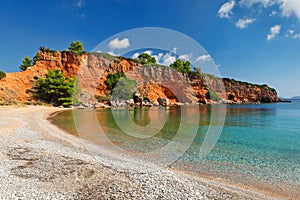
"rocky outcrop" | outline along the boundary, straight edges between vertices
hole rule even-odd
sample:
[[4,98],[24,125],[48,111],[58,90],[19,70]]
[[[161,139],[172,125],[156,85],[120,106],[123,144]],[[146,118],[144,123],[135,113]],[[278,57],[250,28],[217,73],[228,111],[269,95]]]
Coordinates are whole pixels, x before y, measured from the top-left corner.
[[168,99],[170,104],[181,103],[212,103],[216,102],[237,103],[256,103],[260,102],[267,103],[280,101],[275,90],[265,85],[259,85],[227,79],[221,79],[212,75],[204,74],[197,78],[191,78],[176,71],[168,67],[159,65],[147,65],[143,66],[136,62],[135,60],[121,57],[115,57],[102,53],[90,53],[79,56],[70,52],[64,51],[60,52],[39,52],[40,61],[37,61],[35,65],[29,68],[24,72],[8,73],[6,77],[0,80],[0,104],[11,104],[18,103],[35,102],[34,96],[32,90],[38,78],[43,77],[49,69],[60,69],[66,76],[75,77],[79,79],[82,90],[87,101],[92,102],[96,101],[94,96],[103,97],[109,95],[110,91],[105,83],[108,74],[113,74],[121,72],[129,79],[134,80],[136,84],[135,90],[151,101],[158,103],[158,99]]
[[227,99],[231,99],[228,97],[233,97],[232,101],[240,101],[246,103],[260,103],[258,102],[265,103],[277,102],[280,101],[280,100],[275,89],[271,88],[265,84],[263,85],[259,85],[246,82],[237,81],[233,79],[223,78],[223,82],[225,87]]
[[51,53],[43,52],[38,52],[39,58],[40,56],[40,61],[37,61],[35,65],[26,69],[25,71],[21,72],[7,73],[7,76],[0,81],[0,104],[7,104],[30,103],[34,103],[35,101],[34,96],[32,92],[34,86],[38,78],[42,77],[46,74],[49,69],[55,70],[59,70],[63,71],[66,76],[74,77],[78,72],[84,59],[86,59],[87,55],[77,56],[69,52],[55,52]]

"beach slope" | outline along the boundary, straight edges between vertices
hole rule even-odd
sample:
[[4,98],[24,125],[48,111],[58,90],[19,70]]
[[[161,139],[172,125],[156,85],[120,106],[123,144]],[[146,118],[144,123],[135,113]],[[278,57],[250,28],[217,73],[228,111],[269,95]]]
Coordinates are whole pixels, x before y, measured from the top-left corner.
[[0,168],[0,199],[122,199],[275,199],[271,197],[238,187],[199,177],[194,177],[166,169],[152,167],[151,169],[146,167],[131,163],[129,159],[123,158],[121,159],[106,152],[100,152],[96,155],[92,155],[84,146],[80,139],[66,133],[50,123],[46,118],[52,113],[63,110],[59,108],[37,106],[17,107],[8,106],[10,107],[0,107],[0,157],[1,161]]

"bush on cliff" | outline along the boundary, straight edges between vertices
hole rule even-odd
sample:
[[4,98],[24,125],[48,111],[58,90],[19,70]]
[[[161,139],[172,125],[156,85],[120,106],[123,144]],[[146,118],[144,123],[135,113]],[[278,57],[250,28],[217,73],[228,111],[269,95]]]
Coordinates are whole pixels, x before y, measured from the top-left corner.
[[32,65],[35,65],[37,61],[40,61],[40,57],[39,56],[37,52],[33,58],[32,63]]
[[235,96],[235,95],[231,93],[231,94],[228,95],[228,100],[234,100]]
[[28,67],[32,66],[32,61],[28,55],[26,55],[22,62],[22,65],[19,66],[19,68],[21,71],[25,71]]
[[2,71],[0,71],[0,80],[5,77],[6,77],[6,73]]
[[73,41],[70,45],[68,49],[73,53],[75,53],[77,55],[81,55],[84,51],[83,44],[79,41]]
[[124,76],[124,73],[120,72],[113,74],[108,74],[106,78],[107,78],[105,82],[106,86],[107,84],[108,89],[112,90],[115,86],[121,77]]
[[135,80],[128,79],[122,72],[117,72],[119,73],[112,74],[108,74],[105,83],[106,84],[108,89],[112,91],[111,92],[110,94],[113,96],[110,98],[115,99],[124,100],[129,99],[133,92],[133,90],[136,86],[137,84]]
[[156,61],[155,57],[153,57],[146,53],[143,53],[139,55],[138,58],[139,62],[142,64],[156,64]]
[[189,78],[193,80],[194,79],[201,78],[203,74],[201,70],[202,69],[198,67],[194,67],[194,69],[195,70],[191,71],[188,72]]
[[178,71],[184,74],[187,74],[191,72],[191,63],[188,61],[184,61],[180,59],[177,59],[174,63],[170,64],[170,67],[177,70]]
[[74,85],[74,80],[69,77],[64,77],[64,74],[59,70],[49,70],[47,74],[46,73],[45,78],[40,78],[36,84],[35,87],[37,90],[36,97],[39,99],[52,104],[55,106],[68,106],[72,105],[72,97]]
[[58,51],[54,50],[53,50],[49,48],[42,46],[38,49],[42,52],[50,53],[54,53]]

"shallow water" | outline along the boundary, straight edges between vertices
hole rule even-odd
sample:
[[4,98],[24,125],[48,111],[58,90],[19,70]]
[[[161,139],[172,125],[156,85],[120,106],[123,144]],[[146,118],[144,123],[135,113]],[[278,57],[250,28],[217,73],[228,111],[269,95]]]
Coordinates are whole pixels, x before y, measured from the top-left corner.
[[[223,116],[217,111],[219,106],[199,106],[200,119],[197,120],[195,108],[187,107],[181,108],[172,108],[166,111],[159,107],[153,110],[141,109],[135,109],[128,111],[121,110],[117,111],[105,110],[98,111],[88,110],[75,110],[77,129],[83,123],[95,117],[106,137],[114,144],[131,153],[144,153],[151,152],[161,149],[172,141],[174,145],[169,152],[180,155],[181,145],[188,145],[188,150],[170,166],[214,178],[220,179],[241,185],[275,193],[281,195],[289,194],[293,198],[300,197],[300,151],[300,101],[295,101],[287,105],[283,103],[273,104],[249,105],[228,105],[226,109],[226,117],[221,134],[215,146],[206,157],[201,157],[200,150],[209,127],[220,126],[218,118]],[[74,111],[65,111],[54,116],[51,121],[60,127],[74,134],[81,136],[95,130],[85,128],[85,132],[76,133],[73,117]],[[140,128],[138,133],[130,134],[125,125],[130,124],[129,117]],[[197,126],[195,137],[189,145],[189,139]],[[176,137],[180,128],[184,130],[182,134],[187,137]],[[95,135],[89,139],[94,141]],[[120,120],[126,123],[120,125]],[[155,122],[154,126],[149,126]],[[163,124],[162,129],[159,128]]]

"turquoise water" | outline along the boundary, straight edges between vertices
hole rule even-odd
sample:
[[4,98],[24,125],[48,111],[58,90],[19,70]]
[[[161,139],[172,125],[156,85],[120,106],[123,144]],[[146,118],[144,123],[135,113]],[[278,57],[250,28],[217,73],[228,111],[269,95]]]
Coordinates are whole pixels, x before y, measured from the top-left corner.
[[[201,174],[209,177],[218,178],[240,184],[257,188],[263,190],[274,191],[280,194],[289,194],[294,198],[300,197],[300,153],[300,101],[295,101],[291,103],[266,104],[254,105],[228,105],[226,111],[226,117],[222,132],[217,143],[209,154],[203,158],[200,157],[199,151],[210,125],[212,115],[217,114],[212,112],[213,106],[200,106],[200,119],[198,124],[185,124],[185,130],[187,135],[194,130],[188,130],[196,125],[198,128],[197,133],[192,143],[186,152],[175,162],[171,166],[176,168]],[[177,133],[182,115],[193,116],[193,108],[185,107],[184,111],[177,108],[172,108],[167,112],[165,124],[161,131],[149,138],[141,138],[128,135],[121,131],[114,119],[112,112],[120,112],[121,120],[124,111],[118,111],[104,110],[96,112],[97,119],[101,127],[110,141],[122,148],[131,152],[150,152],[163,147],[175,138]],[[72,115],[72,111],[68,111],[59,114],[52,118],[53,123],[70,132],[76,133],[74,126]],[[129,114],[135,123],[142,127],[151,124],[151,119],[148,114],[152,111],[142,109],[130,110]],[[88,114],[84,117],[87,121],[94,111],[88,110],[77,110],[81,116]],[[177,140],[176,144],[180,146],[181,142]],[[182,143],[186,142],[184,137],[182,137]]]

